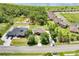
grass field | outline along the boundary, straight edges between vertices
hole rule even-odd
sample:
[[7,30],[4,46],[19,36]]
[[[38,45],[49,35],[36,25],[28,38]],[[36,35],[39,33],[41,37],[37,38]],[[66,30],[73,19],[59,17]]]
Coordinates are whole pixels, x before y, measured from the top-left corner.
[[61,13],[61,15],[65,17],[69,22],[73,23],[77,23],[78,25],[79,21],[79,13]]

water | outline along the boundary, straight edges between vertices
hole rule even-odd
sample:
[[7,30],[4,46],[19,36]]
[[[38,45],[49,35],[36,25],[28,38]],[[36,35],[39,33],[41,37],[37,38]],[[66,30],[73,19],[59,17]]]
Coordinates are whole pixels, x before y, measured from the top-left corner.
[[79,6],[79,3],[15,3],[15,4],[20,5],[24,5],[37,6]]

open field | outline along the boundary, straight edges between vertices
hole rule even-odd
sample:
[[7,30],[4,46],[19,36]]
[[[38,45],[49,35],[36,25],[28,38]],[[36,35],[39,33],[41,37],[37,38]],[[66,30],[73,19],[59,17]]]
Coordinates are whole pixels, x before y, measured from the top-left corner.
[[61,15],[65,17],[68,21],[72,23],[76,23],[79,24],[79,13],[73,13],[75,14],[71,13],[61,13]]

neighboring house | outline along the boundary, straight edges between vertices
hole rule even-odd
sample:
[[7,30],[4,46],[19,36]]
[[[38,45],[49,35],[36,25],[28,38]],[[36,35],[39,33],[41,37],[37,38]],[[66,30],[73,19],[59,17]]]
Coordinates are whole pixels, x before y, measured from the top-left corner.
[[29,28],[25,28],[19,27],[21,28],[14,28],[12,31],[8,32],[6,36],[8,37],[6,38],[13,37],[25,37],[26,33],[26,32],[28,29]]
[[55,12],[49,11],[48,14],[49,19],[51,19],[56,23],[60,25],[61,27],[66,28],[68,27],[68,23],[63,20],[62,19],[57,17],[54,13]]
[[67,23],[63,21],[59,21],[59,25],[64,28],[67,28],[68,26],[68,24]]
[[34,29],[33,32],[34,34],[39,35],[42,33],[46,32],[46,30],[42,28],[36,28],[38,29]]
[[79,33],[79,30],[77,26],[75,25],[70,25],[70,27],[69,27],[71,32],[78,33]]

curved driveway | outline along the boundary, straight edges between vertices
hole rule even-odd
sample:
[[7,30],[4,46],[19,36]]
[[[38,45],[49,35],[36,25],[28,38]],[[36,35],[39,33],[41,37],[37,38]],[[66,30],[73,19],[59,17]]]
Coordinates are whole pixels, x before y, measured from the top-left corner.
[[20,52],[18,53],[22,52],[25,53],[30,52],[28,53],[41,52],[57,52],[70,51],[79,50],[79,44],[74,44],[76,45],[58,45],[53,47],[47,46],[37,47],[39,46],[29,46],[31,47],[27,46],[28,47],[24,46],[20,46],[22,47],[16,46],[17,47],[13,46],[0,46],[0,52],[4,53],[5,52],[11,53]]

